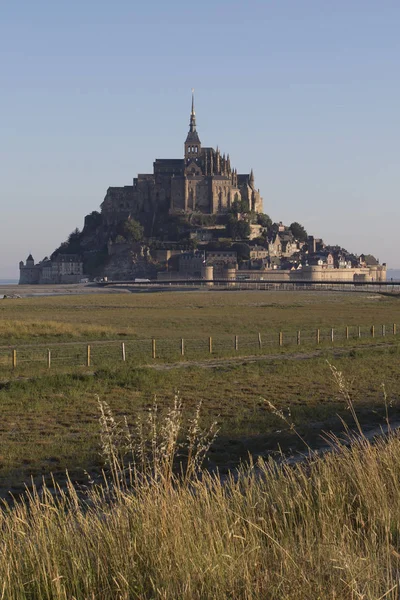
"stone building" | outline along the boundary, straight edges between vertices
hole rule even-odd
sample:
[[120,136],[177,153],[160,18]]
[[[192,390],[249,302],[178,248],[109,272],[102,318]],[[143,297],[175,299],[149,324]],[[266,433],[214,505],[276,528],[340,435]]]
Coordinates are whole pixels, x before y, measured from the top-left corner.
[[79,283],[83,276],[83,264],[80,256],[71,254],[58,254],[51,260],[46,257],[43,261],[36,263],[30,253],[25,263],[22,260],[19,264],[20,275],[19,284],[64,284]]
[[223,154],[217,149],[202,146],[196,127],[196,118],[194,106],[193,94],[189,130],[184,145],[184,157],[177,159],[156,159],[153,165],[153,174],[139,174],[134,178],[132,186],[110,187],[101,206],[103,220],[109,225],[133,216],[161,211],[168,212],[199,212],[207,214],[223,213],[229,209],[234,201],[244,201],[254,212],[262,212],[262,199],[259,191],[255,187],[253,170],[248,174],[240,174],[231,165],[229,154]]

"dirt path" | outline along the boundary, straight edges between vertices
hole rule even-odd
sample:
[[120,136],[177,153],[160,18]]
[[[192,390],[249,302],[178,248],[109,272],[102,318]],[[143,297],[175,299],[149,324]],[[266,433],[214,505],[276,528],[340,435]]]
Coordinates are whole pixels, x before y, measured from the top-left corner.
[[332,348],[323,348],[308,352],[300,352],[273,354],[243,356],[201,360],[183,361],[172,363],[149,363],[136,368],[152,368],[158,370],[169,370],[179,368],[199,367],[200,368],[215,368],[240,364],[248,364],[262,361],[289,360],[307,360],[324,356],[327,353],[333,357],[339,357],[347,354],[353,350],[360,350],[360,348],[377,349],[384,349],[393,345],[393,344],[385,342],[362,346],[358,345],[352,346]]

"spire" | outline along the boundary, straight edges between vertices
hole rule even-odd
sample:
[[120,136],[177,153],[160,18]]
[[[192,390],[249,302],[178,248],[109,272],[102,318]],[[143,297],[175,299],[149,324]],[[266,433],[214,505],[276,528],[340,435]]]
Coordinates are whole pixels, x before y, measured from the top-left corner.
[[190,120],[190,132],[195,132],[196,130],[196,119],[194,105],[194,89],[192,89],[192,102]]
[[251,169],[251,171],[249,179],[250,186],[254,186],[254,176],[253,169]]

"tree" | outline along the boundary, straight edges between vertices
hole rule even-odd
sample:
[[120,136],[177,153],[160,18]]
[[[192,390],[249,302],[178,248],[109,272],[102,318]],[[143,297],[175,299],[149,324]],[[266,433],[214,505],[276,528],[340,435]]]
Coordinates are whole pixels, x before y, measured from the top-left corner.
[[115,243],[118,244],[122,244],[127,242],[125,241],[127,241],[125,237],[121,235],[117,235],[115,239]]
[[240,262],[244,261],[249,260],[250,256],[250,248],[248,244],[242,243],[236,243],[232,245],[231,250],[236,252],[238,261]]
[[240,211],[241,213],[241,202],[237,193],[235,193],[234,199],[231,206],[231,212],[234,214],[238,214]]
[[308,236],[307,232],[303,226],[297,222],[293,222],[290,226],[289,228],[295,238],[296,239],[303,242],[307,242]]
[[272,225],[272,219],[267,214],[263,213],[259,213],[257,216],[257,220],[258,224],[265,228],[269,229]]
[[123,229],[124,237],[130,242],[137,242],[142,240],[143,238],[144,229],[142,225],[137,221],[133,219],[128,219],[124,224]]
[[231,214],[228,218],[228,222],[226,228],[228,236],[233,239],[248,239],[250,235],[251,230],[249,222],[246,220],[238,220],[236,215]]
[[249,222],[246,220],[241,220],[237,222],[237,233],[236,237],[240,239],[248,239],[250,236],[251,230]]

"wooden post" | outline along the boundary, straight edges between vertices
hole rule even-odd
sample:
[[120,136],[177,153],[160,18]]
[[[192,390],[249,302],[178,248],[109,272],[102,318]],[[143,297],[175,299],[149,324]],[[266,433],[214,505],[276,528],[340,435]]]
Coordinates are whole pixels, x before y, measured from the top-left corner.
[[153,337],[152,342],[152,358],[155,359],[156,357],[156,341]]
[[261,333],[258,333],[258,344],[260,350],[262,348],[262,344]]
[[47,366],[49,370],[51,367],[51,351],[49,348],[47,351]]
[[385,337],[386,333],[386,328],[384,324],[382,326],[382,337]]
[[181,355],[184,356],[184,340],[182,337],[181,342]]
[[126,360],[126,353],[125,344],[123,341],[121,345],[121,349],[122,361],[125,362]]
[[239,336],[235,335],[234,346],[235,347],[235,351],[238,351],[238,337]]
[[212,337],[209,337],[209,353],[211,354],[213,352],[212,341]]
[[320,330],[319,327],[316,331],[316,342],[318,346],[320,343]]
[[12,368],[15,369],[17,365],[17,351],[18,350],[14,349],[12,351]]
[[375,336],[375,328],[373,324],[371,327],[371,335],[373,339]]
[[331,328],[331,341],[333,344],[334,340],[334,330],[335,329]]
[[279,332],[279,346],[282,346],[283,344],[283,332]]
[[297,345],[300,345],[301,343],[301,334],[300,329],[297,333]]
[[395,323],[393,325],[393,335],[396,335],[397,331],[397,327]]
[[350,339],[349,338],[349,328],[347,325],[345,331],[346,340]]
[[358,326],[358,338],[361,338],[361,328],[362,327]]
[[90,345],[87,345],[87,355],[86,366],[89,367],[90,367],[91,363],[91,349]]

